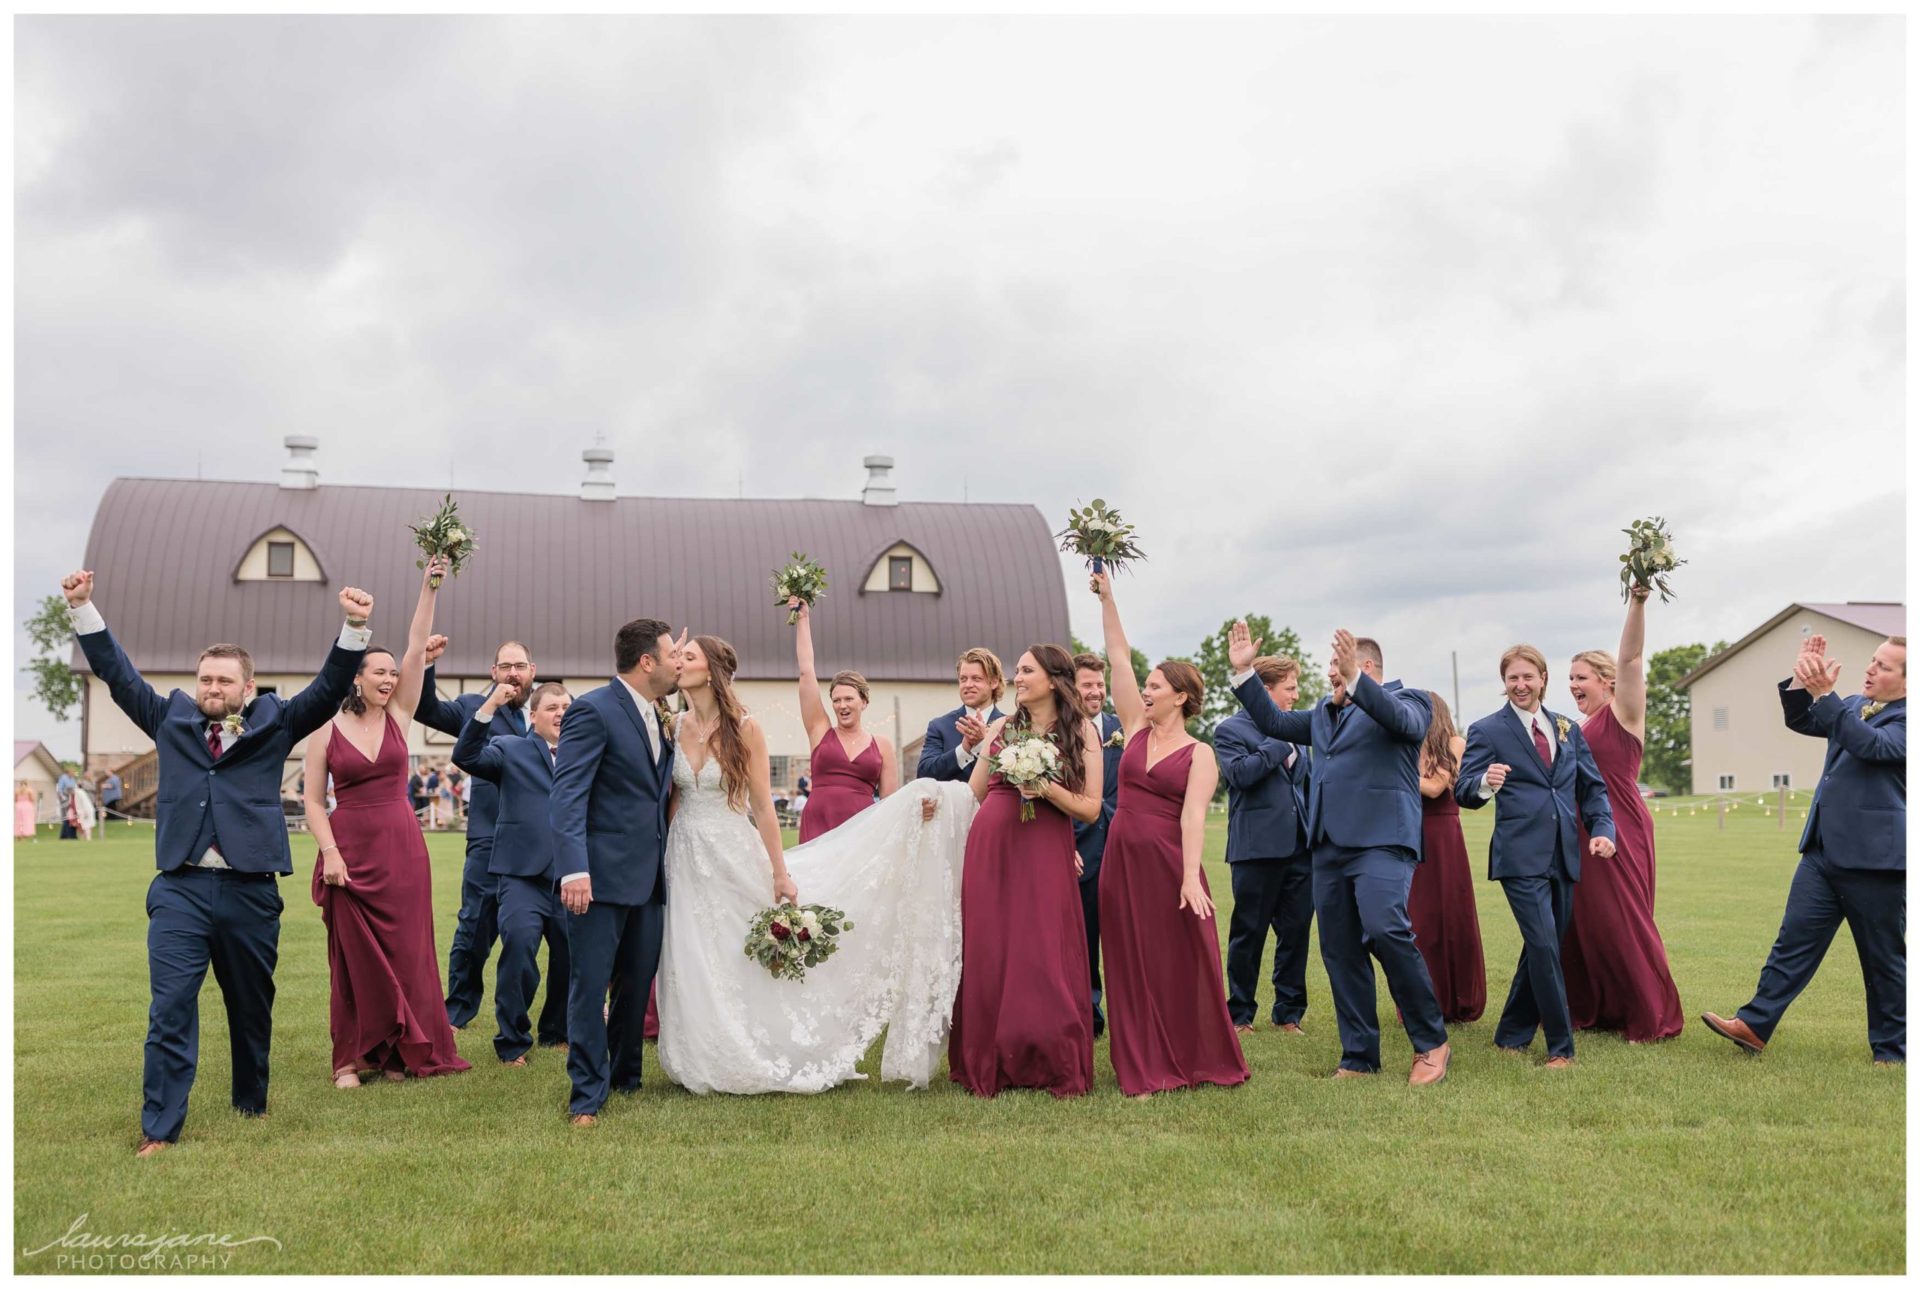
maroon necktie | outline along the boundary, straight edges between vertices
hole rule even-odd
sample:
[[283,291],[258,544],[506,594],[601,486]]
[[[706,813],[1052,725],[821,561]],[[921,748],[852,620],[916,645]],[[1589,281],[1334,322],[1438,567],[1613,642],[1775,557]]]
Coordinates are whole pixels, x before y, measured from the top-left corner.
[[213,760],[217,761],[222,755],[223,747],[220,735],[220,728],[217,724],[209,726],[207,738],[208,749]]
[[1534,742],[1538,753],[1543,763],[1550,766],[1552,762],[1551,747],[1539,723],[1535,721],[1531,722]]

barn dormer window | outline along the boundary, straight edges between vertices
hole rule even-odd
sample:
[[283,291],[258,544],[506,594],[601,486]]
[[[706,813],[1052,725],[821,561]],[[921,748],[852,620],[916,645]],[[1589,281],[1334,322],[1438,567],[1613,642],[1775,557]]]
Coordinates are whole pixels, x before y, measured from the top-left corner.
[[872,565],[862,588],[862,593],[939,593],[942,587],[932,567],[923,554],[906,542],[898,542],[879,554]]
[[236,567],[233,576],[237,582],[269,581],[321,582],[325,580],[324,570],[312,549],[299,535],[282,526],[270,529],[252,542]]

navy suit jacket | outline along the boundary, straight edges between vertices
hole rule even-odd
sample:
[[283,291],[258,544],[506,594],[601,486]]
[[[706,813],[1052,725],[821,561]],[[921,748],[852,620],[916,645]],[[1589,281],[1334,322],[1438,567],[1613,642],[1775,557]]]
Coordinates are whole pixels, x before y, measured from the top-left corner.
[[164,698],[143,679],[108,629],[77,636],[92,672],[106,684],[115,703],[157,745],[159,780],[156,808],[156,867],[166,872],[196,861],[216,841],[227,865],[242,872],[288,874],[293,870],[281,793],[284,765],[296,744],[328,723],[350,690],[365,652],[334,646],[316,679],[289,700],[273,694],[257,696],[243,711],[245,731],[216,762],[207,745],[208,721],[190,695],[176,688]]
[[[421,694],[413,719],[428,727],[457,739],[486,698],[485,692],[461,694],[450,700],[440,698],[436,690],[434,668],[429,665],[424,674]],[[473,785],[467,811],[467,843],[493,839],[500,795],[495,784],[483,779]],[[525,717],[520,710],[504,707],[497,711],[491,723],[484,727],[489,737],[527,734]]]
[[1079,880],[1083,883],[1096,879],[1104,853],[1107,835],[1117,803],[1119,768],[1125,746],[1112,747],[1106,746],[1108,740],[1122,729],[1118,716],[1103,711],[1095,722],[1102,741],[1103,775],[1102,809],[1096,820],[1090,823],[1074,821],[1075,850],[1083,860],[1083,869]]
[[[1453,791],[1457,803],[1476,810],[1491,800],[1498,801],[1490,850],[1489,879],[1548,876],[1557,851],[1566,856],[1569,876],[1578,882],[1582,859],[1576,825],[1583,818],[1590,837],[1616,837],[1607,790],[1578,723],[1541,708],[1556,735],[1563,722],[1567,731],[1558,737],[1551,767],[1543,763],[1535,743],[1509,703],[1496,712],[1471,724],[1465,752]],[[1498,760],[1511,768],[1503,786],[1491,799],[1480,796],[1479,786],[1490,765]]]
[[660,759],[653,759],[642,715],[625,685],[617,679],[582,695],[570,705],[563,719],[549,815],[555,841],[555,879],[582,872],[589,874],[594,902],[639,905],[665,899],[662,866],[674,749],[662,730]]
[[[956,753],[963,742],[955,727],[958,721],[967,714],[967,708],[961,706],[931,721],[927,727],[917,767],[916,777],[945,781],[966,781],[971,773],[971,761],[965,768],[959,765]],[[989,725],[1003,715],[995,704],[991,704],[985,720]]]
[[[1307,788],[1312,778],[1310,750],[1280,739],[1262,735],[1250,716],[1243,712],[1224,719],[1214,731],[1214,746],[1222,776],[1229,787],[1227,863],[1256,859],[1285,859],[1307,849]],[[1290,754],[1295,759],[1291,771],[1285,765]]]
[[1859,716],[1866,701],[1862,694],[1842,699],[1830,693],[1814,702],[1804,689],[1790,689],[1783,680],[1780,691],[1786,725],[1795,732],[1828,739],[1827,757],[1800,842],[1801,852],[1818,847],[1835,867],[1905,871],[1905,699],[1893,701],[1869,719]]
[[1307,712],[1282,712],[1256,675],[1249,675],[1234,692],[1261,734],[1314,748],[1315,756],[1308,792],[1307,838],[1313,847],[1326,843],[1353,849],[1396,847],[1420,857],[1422,819],[1418,759],[1431,719],[1431,701],[1424,690],[1404,689],[1397,680],[1383,686],[1362,671],[1349,691],[1349,711],[1338,717],[1329,697]]
[[468,721],[452,751],[452,762],[475,777],[475,794],[483,782],[496,788],[497,810],[488,873],[553,880],[554,847],[550,805],[555,775],[553,762],[543,738],[531,732],[523,737],[492,737],[490,726],[501,718],[498,709],[490,722]]

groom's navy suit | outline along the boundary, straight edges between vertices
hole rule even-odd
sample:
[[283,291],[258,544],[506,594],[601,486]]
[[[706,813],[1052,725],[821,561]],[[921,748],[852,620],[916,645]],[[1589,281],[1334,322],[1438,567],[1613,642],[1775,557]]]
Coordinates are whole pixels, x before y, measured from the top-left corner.
[[1753,999],[1737,1013],[1763,1042],[1770,1039],[1784,1011],[1811,980],[1843,919],[1850,925],[1865,979],[1869,1042],[1874,1060],[1905,1062],[1905,973],[1904,952],[1906,769],[1905,698],[1888,703],[1872,716],[1862,714],[1867,700],[1861,694],[1843,699],[1830,693],[1814,701],[1806,691],[1781,681],[1780,694],[1787,728],[1801,734],[1828,739],[1826,759],[1799,845],[1803,857],[1792,880],[1783,921]]
[[[198,1058],[198,995],[210,964],[224,997],[230,1034],[233,1107],[247,1114],[265,1114],[281,899],[274,879],[293,870],[280,789],[284,765],[296,743],[326,725],[349,691],[364,654],[364,635],[357,650],[336,643],[316,679],[288,701],[272,694],[257,696],[243,712],[244,732],[216,757],[208,745],[209,722],[190,695],[178,689],[163,697],[146,682],[107,629],[86,608],[74,614],[81,647],[93,674],[106,684],[116,705],[154,741],[158,757],[155,878],[146,894],[151,1001],[143,1071],[142,1133],[151,1140],[177,1142],[184,1122]],[[210,847],[216,849],[226,868],[201,866]]]
[[1102,743],[1103,783],[1101,812],[1094,822],[1074,822],[1075,849],[1083,864],[1079,885],[1087,936],[1093,1004],[1094,1032],[1096,1037],[1104,1030],[1105,1024],[1100,1005],[1102,998],[1099,951],[1099,914],[1098,879],[1108,831],[1117,805],[1119,768],[1125,745],[1107,746],[1122,729],[1118,716],[1103,711],[1095,722]]
[[[569,874],[588,874],[593,900],[585,914],[567,914],[570,967],[568,1012],[569,1072],[572,1083],[571,1114],[596,1114],[611,1090],[631,1092],[641,1085],[644,1016],[658,962],[664,919],[664,855],[674,747],[661,730],[659,757],[653,755],[643,714],[624,682],[616,678],[610,684],[585,693],[572,703],[563,719],[550,812],[555,841],[555,871],[563,886]],[[610,1012],[601,1013],[611,985]]]
[[[483,778],[473,784],[468,809],[460,908],[449,951],[446,999],[449,1022],[457,1028],[464,1028],[477,1013],[482,1001],[484,968],[498,933],[497,885],[490,868],[498,800],[498,788]],[[435,670],[427,667],[414,720],[456,739],[485,699],[485,692],[464,693],[450,700],[440,698],[435,687]],[[485,728],[491,737],[524,735],[528,730],[522,711],[504,706]]]
[[547,997],[538,1020],[539,1042],[554,1046],[566,1040],[569,963],[565,915],[555,893],[554,840],[550,807],[555,774],[554,757],[539,734],[491,738],[490,721],[469,720],[452,752],[452,761],[480,782],[497,786],[497,810],[488,871],[496,884],[497,920],[501,949],[496,978],[496,1055],[505,1062],[525,1054],[535,1043],[528,1016],[539,981],[538,950],[543,939],[548,947]]
[[[1537,1028],[1544,1032],[1550,1058],[1574,1056],[1573,1034],[1561,960],[1561,946],[1568,927],[1581,864],[1577,825],[1583,818],[1590,836],[1614,840],[1614,825],[1605,786],[1578,723],[1541,708],[1551,749],[1551,762],[1544,761],[1533,738],[1510,703],[1471,725],[1453,795],[1461,806],[1474,810],[1497,798],[1495,824],[1490,846],[1489,879],[1500,881],[1523,937],[1523,950],[1493,1041],[1505,1049],[1528,1047]],[[1483,796],[1480,787],[1490,765],[1497,761],[1510,767],[1504,785],[1491,797]]]
[[[962,767],[957,756],[963,741],[955,726],[969,711],[964,705],[929,721],[917,766],[916,777],[945,781],[965,781],[970,777],[972,762]],[[989,726],[1003,715],[995,704],[991,704],[982,721]]]
[[1362,671],[1348,691],[1349,701],[1337,709],[1328,698],[1307,712],[1282,712],[1255,673],[1248,673],[1233,690],[1261,734],[1315,749],[1308,795],[1307,834],[1313,857],[1314,905],[1342,1043],[1341,1068],[1375,1072],[1381,1065],[1374,974],[1367,953],[1379,958],[1415,1052],[1431,1051],[1447,1042],[1444,1023],[1407,914],[1407,897],[1422,843],[1418,758],[1431,718],[1431,703],[1425,691],[1404,689],[1397,680],[1384,686]]

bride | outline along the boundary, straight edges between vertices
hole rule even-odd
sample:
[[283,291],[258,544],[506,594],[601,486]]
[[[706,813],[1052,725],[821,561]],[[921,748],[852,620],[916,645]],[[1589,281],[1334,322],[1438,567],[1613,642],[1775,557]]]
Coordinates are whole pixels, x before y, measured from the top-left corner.
[[[660,1061],[667,1078],[694,1093],[818,1092],[862,1076],[855,1066],[885,1029],[881,1077],[925,1088],[943,1051],[960,969],[959,882],[966,832],[976,804],[965,784],[915,780],[832,831],[784,854],[772,800],[766,735],[742,707],[731,683],[738,661],[730,644],[701,635],[683,646],[679,686],[690,708],[674,722],[673,793],[665,857],[666,919],[659,973]],[[777,980],[744,951],[748,924],[769,904],[804,899],[843,910],[850,924],[835,954],[799,981]]]

